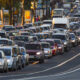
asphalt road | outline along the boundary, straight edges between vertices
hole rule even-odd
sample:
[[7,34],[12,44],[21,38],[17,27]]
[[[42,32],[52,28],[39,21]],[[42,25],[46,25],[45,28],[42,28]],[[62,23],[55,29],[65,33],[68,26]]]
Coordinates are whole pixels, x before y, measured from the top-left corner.
[[[69,52],[65,52],[63,55],[59,55],[53,56],[54,57],[50,59],[46,59],[45,62],[46,63],[40,64],[37,62],[32,63],[27,66],[23,69],[19,71],[13,72],[4,73],[0,73],[0,80],[78,80],[79,77],[79,79],[80,80],[79,76],[80,72],[79,67],[80,69],[80,46],[76,46],[78,47],[73,47]],[[77,75],[78,77],[76,77]],[[75,79],[76,78],[78,79]]]

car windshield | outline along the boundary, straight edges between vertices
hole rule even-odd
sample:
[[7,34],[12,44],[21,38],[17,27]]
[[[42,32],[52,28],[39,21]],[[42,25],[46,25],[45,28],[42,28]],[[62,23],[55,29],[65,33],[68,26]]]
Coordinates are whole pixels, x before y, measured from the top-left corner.
[[3,38],[7,37],[6,36],[6,34],[4,33],[0,33],[0,36]]
[[42,44],[42,48],[50,48],[49,44]]
[[29,33],[21,33],[21,35],[29,35]]
[[44,39],[44,35],[36,35],[40,41],[40,39]]
[[53,35],[52,37],[53,39],[57,39],[66,40],[66,39],[65,35]]
[[70,34],[71,38],[75,38],[75,35],[74,34]]
[[43,24],[52,24],[52,22],[51,22],[45,21],[47,22],[43,22]]
[[2,58],[2,53],[0,51],[0,58]]
[[7,40],[6,40],[0,40],[0,44],[6,44],[7,46],[8,42]]
[[9,49],[0,49],[1,50],[4,52],[5,56],[11,56],[11,50]]
[[38,44],[27,44],[26,47],[27,50],[40,50],[41,48],[42,47]]
[[52,47],[54,45],[54,41],[45,41],[48,42]]
[[16,37],[14,37],[14,40],[26,41],[30,41],[28,39],[28,37],[20,36]]
[[54,24],[54,28],[60,28],[67,29],[67,25],[65,24]]
[[60,44],[61,44],[60,40],[54,40],[55,43]]

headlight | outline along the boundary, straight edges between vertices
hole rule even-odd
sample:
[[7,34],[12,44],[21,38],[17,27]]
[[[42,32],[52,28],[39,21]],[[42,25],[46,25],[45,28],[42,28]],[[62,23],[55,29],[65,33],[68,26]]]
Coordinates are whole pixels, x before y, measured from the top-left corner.
[[50,51],[44,51],[44,53],[48,53]]
[[63,47],[58,47],[60,49]]
[[72,42],[75,42],[75,40],[72,40]]
[[0,66],[1,65],[4,63],[0,62]]
[[8,63],[10,63],[10,60],[7,60]]
[[67,45],[67,42],[64,42],[64,45]]
[[38,52],[35,54],[39,55],[42,53]]

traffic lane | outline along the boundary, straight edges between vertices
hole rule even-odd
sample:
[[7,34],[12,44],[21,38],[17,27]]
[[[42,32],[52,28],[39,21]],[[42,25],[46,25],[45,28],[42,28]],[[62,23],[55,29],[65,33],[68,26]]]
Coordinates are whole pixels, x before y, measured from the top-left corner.
[[[49,69],[48,71],[48,69],[42,72],[39,72],[35,74],[30,75],[26,75],[18,77],[16,77],[16,79],[20,79],[25,77],[27,79],[28,78],[42,76],[46,76],[58,74],[63,74],[61,73],[68,71],[72,71],[69,69],[71,69],[75,70],[72,68],[78,68],[75,66],[80,66],[80,53],[79,56],[78,56],[66,63],[62,65],[55,68]],[[11,79],[13,79],[12,77]]]
[[[5,80],[6,77],[5,76],[9,77],[9,79],[11,75],[11,78],[14,78],[15,73],[17,75],[23,74],[28,75],[28,74],[36,72],[41,71],[54,66],[61,63],[62,62],[72,57],[73,56],[74,56],[80,52],[79,47],[78,45],[78,47],[74,47],[71,51],[66,53],[62,55],[58,55],[53,57],[53,58],[48,60],[43,64],[37,64],[35,65],[31,64],[20,71],[15,72],[11,72],[4,74],[6,73],[0,74],[0,76],[4,76],[5,77],[4,80]],[[24,77],[24,75],[20,76],[23,77]],[[19,76],[18,75],[18,77],[19,77]],[[17,77],[16,76],[16,78],[17,78]]]
[[54,75],[43,76],[33,77],[20,79],[15,79],[18,80],[80,80],[80,65],[79,68],[76,69],[72,71],[64,72],[60,74]]

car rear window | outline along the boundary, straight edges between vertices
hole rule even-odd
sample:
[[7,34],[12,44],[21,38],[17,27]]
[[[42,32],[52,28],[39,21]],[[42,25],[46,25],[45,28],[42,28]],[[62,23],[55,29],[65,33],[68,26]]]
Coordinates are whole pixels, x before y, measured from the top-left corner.
[[40,50],[41,48],[42,47],[38,44],[26,44],[26,49],[29,50]]

